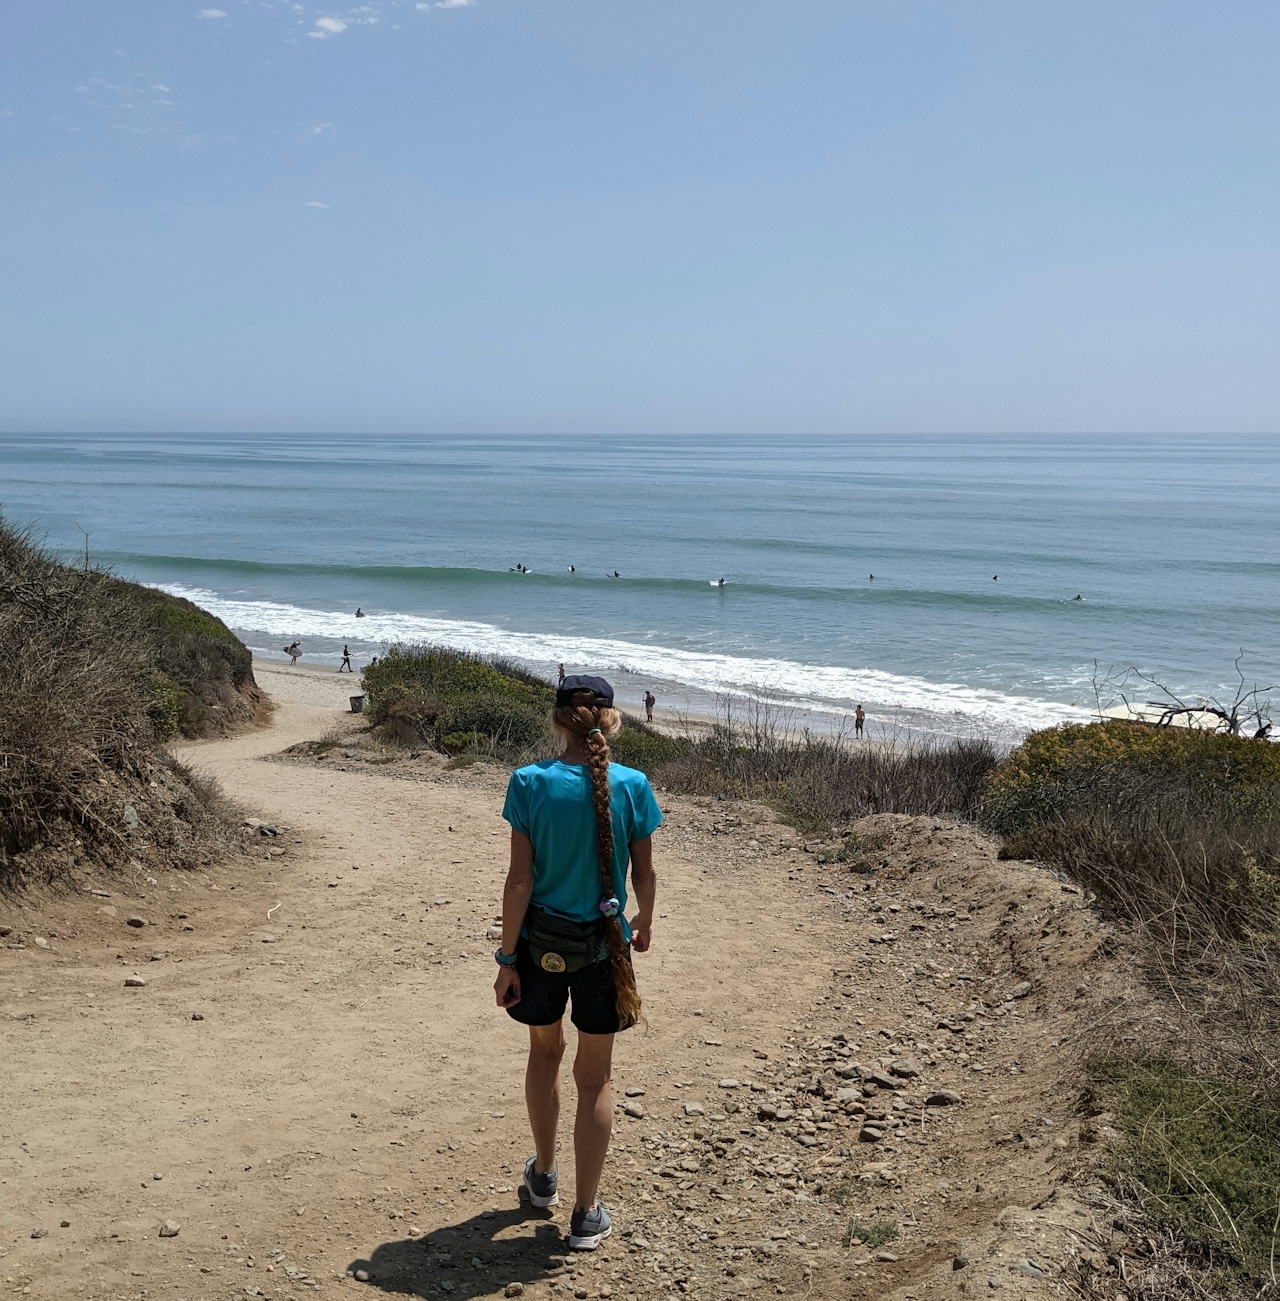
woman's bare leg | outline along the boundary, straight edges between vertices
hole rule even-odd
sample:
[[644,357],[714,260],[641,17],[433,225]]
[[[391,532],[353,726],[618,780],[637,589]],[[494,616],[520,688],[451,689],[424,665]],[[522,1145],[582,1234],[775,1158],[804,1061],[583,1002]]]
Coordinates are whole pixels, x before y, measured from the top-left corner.
[[614,1035],[596,1035],[579,1032],[577,1052],[573,1068],[578,1097],[574,1136],[576,1181],[575,1190],[575,1206],[589,1208],[595,1206],[599,1183],[610,1140],[612,1115],[611,1090],[611,1059]]
[[536,1171],[547,1174],[556,1168],[556,1144],[560,1105],[559,1073],[565,1046],[563,1022],[556,1022],[553,1026],[530,1026],[530,1051],[526,1070],[525,1091],[527,1108],[536,1149]]

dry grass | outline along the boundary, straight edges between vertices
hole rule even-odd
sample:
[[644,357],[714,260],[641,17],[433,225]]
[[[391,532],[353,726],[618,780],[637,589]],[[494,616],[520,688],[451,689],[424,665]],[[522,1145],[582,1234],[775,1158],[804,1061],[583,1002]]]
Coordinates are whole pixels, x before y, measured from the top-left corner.
[[709,737],[683,743],[682,751],[650,768],[650,776],[663,786],[683,793],[763,800],[774,803],[791,822],[815,835],[842,823],[873,814],[890,813],[975,817],[998,758],[994,746],[985,739],[928,740],[907,738],[860,741],[841,734],[827,736],[793,728],[785,711],[774,710],[765,702],[734,711],[726,707]]

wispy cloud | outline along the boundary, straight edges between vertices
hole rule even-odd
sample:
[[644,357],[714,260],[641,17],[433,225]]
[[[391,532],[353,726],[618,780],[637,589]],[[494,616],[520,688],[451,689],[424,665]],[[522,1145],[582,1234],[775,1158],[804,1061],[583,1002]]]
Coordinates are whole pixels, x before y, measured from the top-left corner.
[[200,16],[207,19],[223,19],[227,17],[227,12],[216,8],[206,8],[199,11]]
[[311,200],[313,201],[306,201],[304,206],[311,208],[322,209],[330,209],[332,205],[319,201]]
[[346,21],[340,18],[332,17],[323,17],[315,20],[315,28],[308,35],[316,39],[325,39],[341,33],[347,30],[348,25]]

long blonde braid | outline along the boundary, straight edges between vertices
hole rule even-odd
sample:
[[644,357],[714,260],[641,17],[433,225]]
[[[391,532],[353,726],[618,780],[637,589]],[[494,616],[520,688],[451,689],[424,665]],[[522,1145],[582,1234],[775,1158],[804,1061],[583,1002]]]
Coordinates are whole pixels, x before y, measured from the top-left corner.
[[[608,771],[611,758],[608,738],[616,735],[622,726],[618,710],[610,707],[584,703],[557,707],[553,712],[553,722],[557,729],[579,741],[586,752],[595,814],[598,861],[604,899],[615,894],[612,878],[614,846]],[[616,993],[616,1007],[622,1029],[635,1025],[641,1018],[641,1003],[620,918],[616,916],[605,919],[605,933],[612,976]]]

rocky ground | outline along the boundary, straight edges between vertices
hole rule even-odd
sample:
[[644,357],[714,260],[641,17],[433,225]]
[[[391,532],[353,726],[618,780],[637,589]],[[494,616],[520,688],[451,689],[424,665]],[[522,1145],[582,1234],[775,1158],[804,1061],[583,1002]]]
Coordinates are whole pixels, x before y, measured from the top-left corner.
[[299,1297],[383,1293],[432,1297],[839,1297],[1044,1296],[1114,1278],[1123,1247],[1095,1172],[1106,1119],[1081,1115],[1079,1060],[1086,1034],[1133,993],[1114,942],[1078,890],[1033,864],[997,861],[990,841],[951,821],[887,816],[862,820],[828,843],[808,842],[764,807],[658,794],[666,815],[656,854],[661,890],[654,951],[636,961],[650,1026],[619,1039],[616,1076],[618,1121],[603,1190],[618,1232],[593,1255],[565,1251],[569,1202],[549,1213],[523,1208],[515,1188],[529,1145],[521,1101],[522,1031],[492,1006],[492,937],[505,861],[501,771],[369,748],[331,708],[283,704],[268,729],[189,750],[246,807],[253,851],[213,871],[83,881],[76,893],[0,901],[0,1266],[0,1287],[17,1295],[82,1298]]

